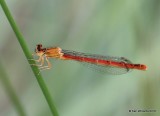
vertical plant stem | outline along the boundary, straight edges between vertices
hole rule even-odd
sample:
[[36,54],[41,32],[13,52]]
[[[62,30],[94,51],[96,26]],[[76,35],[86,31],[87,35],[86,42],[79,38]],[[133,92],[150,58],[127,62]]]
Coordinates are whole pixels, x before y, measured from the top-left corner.
[[1,76],[0,74],[0,79],[9,97],[13,103],[15,107],[16,108],[18,113],[19,113],[19,116],[26,116],[26,114],[22,105],[15,92],[9,80],[8,76],[3,67],[1,61],[0,63],[0,72]]
[[[17,38],[20,44],[27,59],[32,59],[32,57],[31,53],[30,53],[26,43],[16,24],[8,8],[6,2],[5,4],[5,0],[0,0],[0,3],[5,14],[13,30],[14,31]],[[58,116],[58,113],[55,106],[50,94],[46,85],[41,75],[42,74],[37,74],[39,73],[39,69],[37,67],[31,66],[32,69],[34,74],[35,75],[39,85],[47,101],[52,113],[54,116]],[[29,60],[27,61],[31,64],[35,64],[35,62],[33,61],[29,61]]]

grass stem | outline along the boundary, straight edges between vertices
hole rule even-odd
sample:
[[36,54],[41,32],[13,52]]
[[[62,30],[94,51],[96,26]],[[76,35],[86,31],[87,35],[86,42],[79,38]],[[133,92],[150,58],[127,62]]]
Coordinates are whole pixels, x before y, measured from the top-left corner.
[[[12,16],[6,3],[5,0],[0,0],[0,3],[5,14],[13,30],[14,31],[17,38],[20,44],[25,55],[27,59],[33,59],[32,55],[30,54],[32,53],[30,53],[24,38],[23,37],[18,28]],[[37,74],[39,73],[39,69],[37,67],[33,66],[31,66],[32,69],[35,76],[42,91],[45,97],[50,108],[52,113],[54,116],[58,116],[58,113],[55,106],[50,94],[46,85],[41,75],[42,74]],[[35,61],[28,60],[29,64],[35,64]]]

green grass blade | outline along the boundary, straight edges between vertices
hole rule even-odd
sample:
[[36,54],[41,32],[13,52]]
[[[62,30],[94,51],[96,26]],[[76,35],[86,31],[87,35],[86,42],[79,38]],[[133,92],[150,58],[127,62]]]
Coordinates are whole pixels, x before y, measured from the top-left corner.
[[[7,5],[4,0],[0,0],[0,3],[5,14],[13,30],[14,31],[17,38],[20,44],[27,59],[32,59],[32,57],[31,53],[30,53],[26,43],[16,24],[7,6]],[[54,116],[58,116],[58,113],[52,99],[47,87],[41,75],[42,74],[37,74],[39,73],[39,69],[37,67],[31,66],[32,69],[34,74],[35,75],[41,89],[47,101],[52,113]],[[31,64],[35,64],[35,62],[33,61],[27,61]]]

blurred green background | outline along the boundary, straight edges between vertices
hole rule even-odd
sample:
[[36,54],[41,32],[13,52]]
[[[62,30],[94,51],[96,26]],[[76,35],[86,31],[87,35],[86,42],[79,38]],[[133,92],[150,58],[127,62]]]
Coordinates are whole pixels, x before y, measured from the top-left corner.
[[[82,52],[106,55],[115,56],[121,56],[126,57],[134,63],[140,63],[145,64],[149,67],[147,71],[140,71],[136,70],[126,74],[120,75],[107,75],[91,70],[76,62],[72,61],[62,61],[54,59],[51,59],[52,69],[41,72],[54,100],[60,116],[160,116],[160,48],[160,0],[31,0],[6,0],[6,1],[17,24],[25,38],[25,40],[31,52],[33,52],[37,43],[42,43],[44,47],[58,46],[64,49],[74,50]],[[8,78],[12,87],[16,93],[25,111],[27,116],[51,116],[51,113],[47,103],[29,65],[25,56],[2,9],[0,9],[0,60],[1,64],[0,73],[0,116],[17,116],[18,113],[12,100],[11,101],[12,95],[8,94],[3,77]],[[129,112],[129,110],[151,110],[149,109],[156,110],[156,112],[141,113],[135,112]]]

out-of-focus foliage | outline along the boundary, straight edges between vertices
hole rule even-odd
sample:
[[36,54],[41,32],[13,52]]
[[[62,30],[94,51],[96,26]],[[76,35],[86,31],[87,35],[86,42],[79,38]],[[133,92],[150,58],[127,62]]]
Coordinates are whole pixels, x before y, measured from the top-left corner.
[[[61,116],[143,116],[159,116],[160,106],[160,55],[160,32],[160,0],[31,0],[6,0],[9,7],[21,31],[25,38],[30,50],[34,52],[35,44],[42,43],[44,47],[59,46],[63,48],[82,52],[106,55],[115,56],[123,56],[129,58],[134,63],[145,63],[148,67],[148,71],[135,71],[122,75],[106,75],[93,71],[74,61],[62,61],[54,59],[51,61],[53,65],[51,70],[47,70],[42,72],[46,82]],[[1,8],[0,10],[0,59],[18,96],[22,102],[24,108],[29,116],[38,116],[51,115],[49,108],[26,59],[17,40]],[[3,88],[3,84],[0,83],[0,116],[17,116],[17,113],[6,92]],[[129,112],[129,110],[150,110],[148,109],[156,110],[156,112],[145,113]]]

